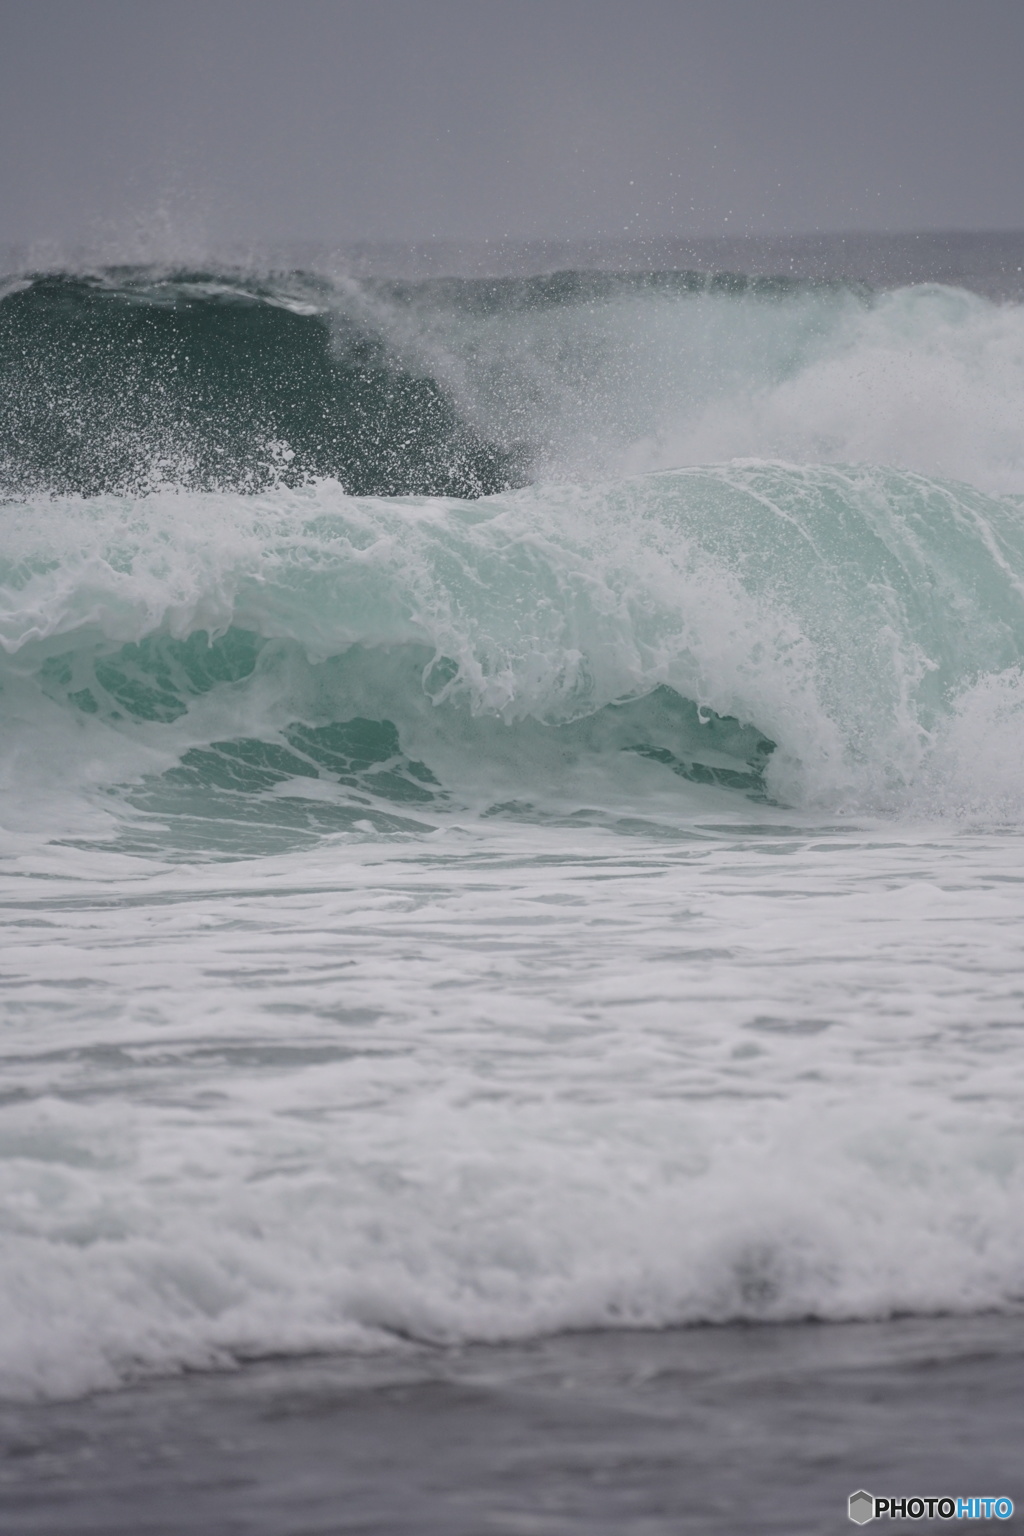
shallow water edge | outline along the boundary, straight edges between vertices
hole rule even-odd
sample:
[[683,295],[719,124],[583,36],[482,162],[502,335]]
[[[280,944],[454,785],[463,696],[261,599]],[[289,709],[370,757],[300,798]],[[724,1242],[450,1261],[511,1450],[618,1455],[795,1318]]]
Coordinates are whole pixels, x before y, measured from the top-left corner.
[[[6,1529],[30,1536],[179,1536],[290,1536],[348,1532],[452,1536],[530,1532],[542,1536],[676,1536],[681,1533],[745,1536],[753,1530],[808,1536],[847,1529],[846,1498],[861,1486],[881,1496],[1008,1496],[1021,1504],[1019,1429],[1024,1398],[1024,1317],[975,1316],[848,1324],[732,1326],[660,1331],[568,1334],[516,1346],[410,1350],[402,1356],[316,1358],[252,1365],[224,1375],[188,1375],[68,1404],[0,1408],[0,1516]],[[958,1522],[957,1530],[981,1529],[982,1522]]]

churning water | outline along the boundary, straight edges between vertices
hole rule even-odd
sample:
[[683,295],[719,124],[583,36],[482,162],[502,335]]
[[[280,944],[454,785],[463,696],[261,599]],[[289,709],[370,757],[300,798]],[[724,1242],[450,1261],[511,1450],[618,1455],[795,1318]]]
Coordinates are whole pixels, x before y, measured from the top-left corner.
[[149,268],[10,277],[0,298],[0,679],[5,1008],[0,1146],[0,1392],[9,1397],[71,1396],[146,1375],[282,1354],[512,1340],[576,1329],[1015,1310],[1024,1298],[1024,786],[1024,307],[938,284],[888,288],[666,272],[412,281]]

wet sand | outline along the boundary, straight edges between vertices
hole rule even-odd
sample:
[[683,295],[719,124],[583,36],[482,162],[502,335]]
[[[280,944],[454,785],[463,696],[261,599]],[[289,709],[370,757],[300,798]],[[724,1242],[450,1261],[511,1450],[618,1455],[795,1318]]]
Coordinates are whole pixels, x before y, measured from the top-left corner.
[[[860,1486],[879,1496],[1008,1496],[1024,1510],[1024,1318],[981,1317],[828,1325],[760,1326],[561,1336],[524,1345],[451,1351],[413,1348],[401,1356],[256,1363],[233,1372],[155,1382],[69,1404],[0,1407],[0,1528],[17,1536],[322,1536],[337,1533],[378,1533],[382,1536],[691,1536],[748,1536],[756,1531],[802,1536],[849,1530],[846,1497]],[[1008,1522],[933,1522],[950,1530],[1013,1530],[1021,1515]]]

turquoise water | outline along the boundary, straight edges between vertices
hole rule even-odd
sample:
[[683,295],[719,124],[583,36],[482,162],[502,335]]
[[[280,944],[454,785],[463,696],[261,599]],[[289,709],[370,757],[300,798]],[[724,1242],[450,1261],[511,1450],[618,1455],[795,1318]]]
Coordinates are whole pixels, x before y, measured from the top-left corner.
[[2,851],[6,931],[0,1162],[0,1389],[16,1396],[71,1395],[143,1375],[281,1353],[517,1339],[568,1329],[1018,1309],[1024,1293],[1020,942],[1024,614],[1024,327],[1020,307],[934,284],[900,289],[657,273],[403,283],[338,275],[118,271],[12,278],[0,300]]

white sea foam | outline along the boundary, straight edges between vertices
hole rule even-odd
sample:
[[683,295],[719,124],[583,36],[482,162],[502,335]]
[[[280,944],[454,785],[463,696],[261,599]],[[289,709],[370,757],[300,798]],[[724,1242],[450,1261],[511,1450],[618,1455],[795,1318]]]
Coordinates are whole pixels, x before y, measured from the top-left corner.
[[[848,289],[806,288],[775,294],[614,290],[590,301],[471,314],[439,304],[433,291],[418,307],[389,307],[376,298],[368,312],[414,363],[418,361],[453,389],[467,412],[490,434],[539,445],[542,472],[564,478],[627,474],[748,456],[808,463],[884,463],[933,477],[963,480],[991,493],[1024,493],[1024,308],[940,285],[920,285],[865,296]],[[355,301],[350,282],[339,301],[346,314]]]
[[416,852],[353,849],[175,873],[108,855],[52,850],[49,878],[18,881],[20,919],[5,965],[17,987],[8,1019],[0,1168],[4,1215],[0,1348],[1,1390],[18,1395],[76,1393],[136,1374],[304,1349],[401,1347],[401,1340],[511,1339],[553,1329],[1008,1308],[1022,1299],[1020,1065],[1015,1044],[1019,840],[783,831],[668,845],[585,830],[540,833],[509,827],[448,836]]

